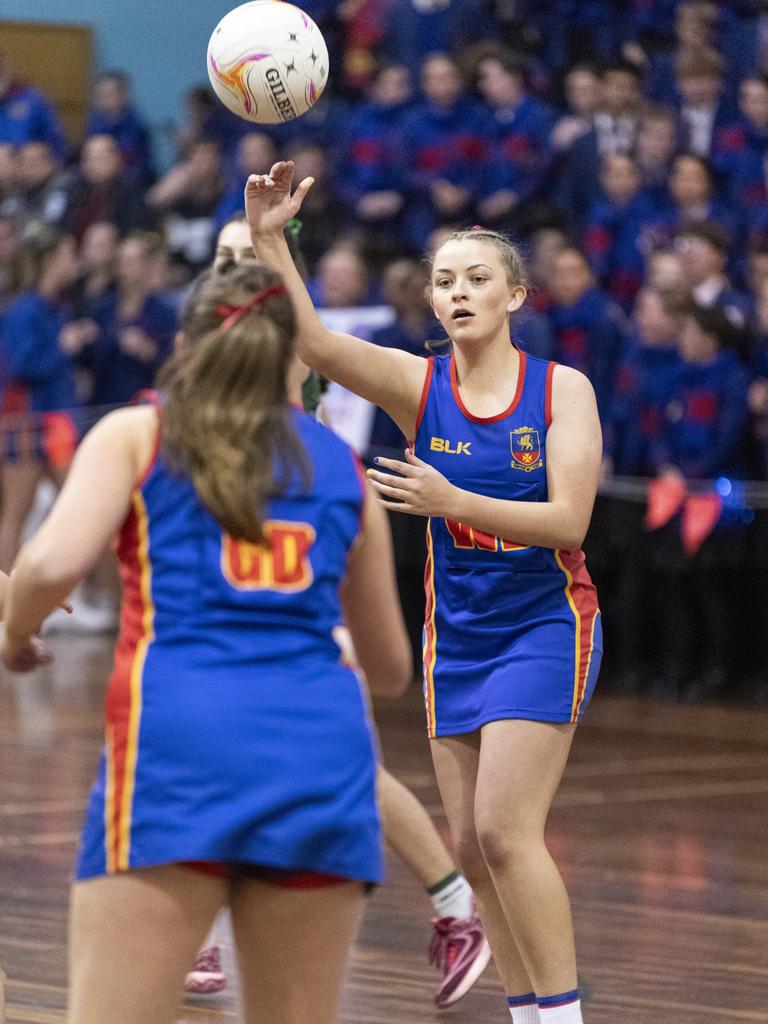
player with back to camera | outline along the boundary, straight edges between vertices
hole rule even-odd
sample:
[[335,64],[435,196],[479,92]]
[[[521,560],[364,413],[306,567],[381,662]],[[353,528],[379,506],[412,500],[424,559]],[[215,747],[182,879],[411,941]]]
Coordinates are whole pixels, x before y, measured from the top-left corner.
[[452,341],[452,354],[425,360],[323,328],[282,237],[283,226],[297,214],[313,179],[304,179],[292,194],[292,163],[279,161],[268,174],[249,177],[245,200],[256,257],[281,271],[298,313],[300,356],[309,366],[383,408],[413,442],[403,462],[384,459],[368,474],[387,508],[428,517],[427,601],[424,654],[425,698],[432,755],[459,862],[475,893],[515,1024],[579,1024],[582,1020],[570,909],[564,885],[544,842],[544,826],[569,753],[576,726],[592,694],[601,658],[601,627],[596,597],[580,548],[590,520],[600,468],[601,436],[593,388],[580,372],[530,357],[511,343],[509,317],[526,299],[520,255],[503,236],[480,229],[452,233],[433,257],[430,292],[433,309]]
[[[435,912],[430,959],[441,970],[441,981],[434,999],[439,1008],[447,1007],[462,998],[480,977],[490,958],[490,950],[475,908],[472,891],[466,879],[457,868],[427,811],[414,795],[380,763],[377,774],[377,791],[385,841],[417,876],[427,891]],[[221,230],[217,240],[214,271],[227,274],[244,260],[255,258],[248,226],[244,214],[236,214]],[[187,976],[185,987],[191,994],[210,994],[226,988],[226,976],[222,970],[220,948],[210,939],[199,953],[193,969]],[[292,225],[285,234],[295,262],[303,260]],[[339,628],[336,635],[343,640],[345,632]]]
[[365,884],[381,880],[381,835],[375,797],[376,757],[365,700],[353,672],[341,665],[332,630],[343,611],[372,691],[393,696],[404,689],[411,671],[409,647],[397,600],[391,545],[383,509],[369,498],[355,456],[344,443],[298,408],[305,369],[295,357],[295,314],[280,277],[273,271],[250,263],[225,276],[207,275],[193,292],[185,336],[162,376],[163,404],[128,408],[106,416],[84,440],[49,518],[20,552],[8,590],[2,660],[9,670],[27,670],[47,656],[34,636],[44,616],[88,572],[117,531],[123,582],[122,623],[107,698],[105,752],[89,806],[71,897],[69,1024],[165,1024],[173,1020],[184,974],[220,906],[229,904],[241,969],[245,1020],[288,1024],[332,1024],[350,947],[363,909]]

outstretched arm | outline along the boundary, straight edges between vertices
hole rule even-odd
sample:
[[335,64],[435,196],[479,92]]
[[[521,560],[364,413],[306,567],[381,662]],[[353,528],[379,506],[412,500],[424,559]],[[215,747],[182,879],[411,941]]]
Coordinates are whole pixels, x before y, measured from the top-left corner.
[[408,453],[406,464],[382,458],[377,462],[401,475],[399,477],[369,469],[368,475],[387,507],[393,510],[413,514],[444,517],[520,544],[567,550],[578,548],[586,535],[596,494],[602,451],[600,424],[593,389],[586,377],[573,369],[560,366],[555,371],[553,382],[553,416],[546,443],[548,500],[544,502],[515,501],[488,497],[456,487],[435,469]]
[[43,621],[64,599],[70,591],[94,566],[125,518],[129,508],[131,494],[151,448],[156,424],[156,412],[148,406],[117,411],[107,416],[91,431],[80,446],[64,486],[49,516],[19,554],[8,587],[5,605],[5,633],[1,654],[6,666],[22,671],[24,667],[13,659],[27,647]]
[[273,166],[269,175],[251,175],[246,185],[245,204],[255,254],[257,258],[281,273],[293,302],[298,322],[298,353],[302,360],[318,372],[384,409],[395,421],[406,436],[413,436],[426,370],[424,359],[414,355],[373,345],[351,335],[327,330],[320,320],[292,259],[283,235],[284,226],[298,214],[304,198],[313,184],[313,178],[305,178],[292,193],[293,162],[280,161]]

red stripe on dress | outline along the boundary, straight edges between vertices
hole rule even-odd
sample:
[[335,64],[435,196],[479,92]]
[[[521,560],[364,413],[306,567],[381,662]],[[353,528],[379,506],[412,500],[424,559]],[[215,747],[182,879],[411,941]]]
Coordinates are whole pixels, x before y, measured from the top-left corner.
[[585,559],[582,549],[568,551],[560,549],[559,554],[563,564],[571,576],[570,594],[581,621],[578,680],[573,684],[575,689],[572,708],[572,721],[576,721],[585,692],[591,664],[594,645],[594,633],[596,618],[599,613],[597,594],[586,567]]
[[546,426],[549,427],[552,421],[552,391],[554,370],[557,364],[554,362],[549,362],[547,369],[545,387],[545,404],[544,409]]
[[427,365],[415,426],[413,438],[410,442],[411,451],[415,448],[416,437],[425,413],[427,403],[432,379],[434,371],[434,365],[435,361],[434,356],[430,356],[427,360]]
[[428,736],[433,739],[435,731],[434,681],[433,677],[436,643],[434,622],[435,604],[434,575],[434,556],[431,523],[427,523],[427,545],[428,549],[424,581],[426,598],[425,619],[425,633],[423,653],[424,679],[424,695],[427,718]]
[[118,867],[121,830],[123,825],[121,812],[126,782],[127,756],[131,715],[131,675],[139,644],[144,634],[143,622],[145,611],[141,588],[141,573],[139,524],[136,508],[132,506],[118,537],[117,548],[122,586],[121,617],[119,637],[116,645],[113,670],[109,682],[106,701],[107,755],[110,760],[112,787],[107,793],[106,836],[107,872],[114,872]]

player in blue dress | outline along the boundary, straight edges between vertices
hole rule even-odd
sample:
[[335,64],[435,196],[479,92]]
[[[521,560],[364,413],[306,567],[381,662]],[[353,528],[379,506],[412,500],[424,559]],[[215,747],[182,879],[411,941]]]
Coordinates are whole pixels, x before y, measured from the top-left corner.
[[452,355],[429,360],[379,347],[324,328],[292,263],[281,230],[297,213],[313,179],[304,179],[292,194],[293,164],[279,161],[268,174],[249,178],[245,199],[256,257],[281,271],[298,313],[300,357],[310,366],[385,409],[412,442],[404,462],[381,459],[370,475],[387,508],[428,517],[427,608],[424,649],[425,699],[433,759],[458,858],[474,890],[515,1024],[578,1024],[582,1021],[570,910],[563,883],[544,843],[544,826],[579,721],[590,698],[599,668],[602,644],[598,605],[580,548],[590,520],[601,460],[601,433],[593,389],[581,372],[529,357],[510,342],[509,317],[525,301],[524,277],[518,254],[503,236],[481,230],[454,233],[434,254],[430,301],[452,342]]
[[100,771],[91,796],[72,892],[70,1024],[161,1024],[172,1020],[185,971],[220,906],[231,907],[247,1021],[266,1020],[280,1024],[332,1024],[348,951],[362,911],[364,886],[382,878],[381,834],[375,798],[376,752],[364,696],[353,672],[342,665],[332,632],[343,611],[372,691],[400,693],[410,676],[409,646],[400,614],[387,523],[377,500],[365,500],[366,485],[351,449],[299,408],[304,368],[294,356],[295,315],[277,274],[251,262],[225,276],[211,275],[194,295],[185,339],[165,371],[163,405],[128,408],[105,417],[84,440],[51,516],[20,553],[8,591],[2,658],[9,670],[27,670],[46,655],[34,635],[44,617],[92,567],[116,531],[123,583],[122,622],[106,704],[106,736]]

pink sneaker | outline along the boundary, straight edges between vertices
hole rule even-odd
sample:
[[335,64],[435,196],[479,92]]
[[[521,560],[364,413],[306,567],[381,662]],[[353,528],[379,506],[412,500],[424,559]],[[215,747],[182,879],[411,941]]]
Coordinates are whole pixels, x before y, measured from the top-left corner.
[[200,951],[195,962],[193,970],[188,973],[185,979],[184,988],[185,992],[195,994],[213,994],[221,991],[226,987],[227,981],[221,966],[220,948],[215,945]]
[[442,971],[442,982],[435,996],[435,1003],[438,1008],[446,1008],[466,995],[484,971],[491,957],[490,947],[485,937],[480,919],[476,912],[469,918],[446,917],[432,920],[434,934],[429,952],[429,961]]

